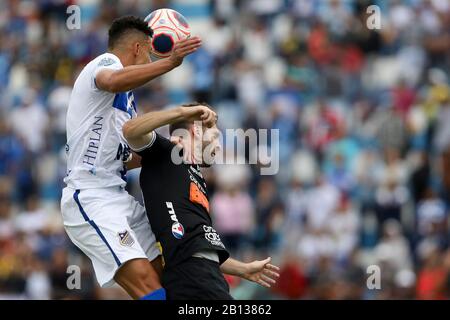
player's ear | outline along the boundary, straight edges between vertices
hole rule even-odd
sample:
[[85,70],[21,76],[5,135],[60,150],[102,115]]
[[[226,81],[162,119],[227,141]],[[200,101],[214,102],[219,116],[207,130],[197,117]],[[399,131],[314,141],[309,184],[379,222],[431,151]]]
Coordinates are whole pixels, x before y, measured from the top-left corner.
[[178,136],[172,136],[171,135],[170,140],[173,144],[180,145],[182,142],[182,137]]
[[134,54],[135,56],[139,56],[140,50],[142,50],[141,45],[139,42],[135,42],[134,45]]

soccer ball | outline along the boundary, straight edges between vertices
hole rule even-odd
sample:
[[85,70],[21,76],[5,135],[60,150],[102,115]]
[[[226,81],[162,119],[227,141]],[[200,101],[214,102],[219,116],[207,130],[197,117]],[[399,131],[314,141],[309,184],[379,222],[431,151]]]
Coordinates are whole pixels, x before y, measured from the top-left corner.
[[153,37],[151,41],[152,51],[152,59],[156,60],[170,56],[175,43],[180,40],[190,37],[190,29],[186,18],[177,11],[170,9],[159,9],[149,14],[145,19],[148,24],[154,31]]

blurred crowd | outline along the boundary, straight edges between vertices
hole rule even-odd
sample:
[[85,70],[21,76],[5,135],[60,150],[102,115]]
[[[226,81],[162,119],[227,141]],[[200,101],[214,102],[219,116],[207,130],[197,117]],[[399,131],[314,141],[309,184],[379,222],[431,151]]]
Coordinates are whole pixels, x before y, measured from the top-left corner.
[[[316,0],[120,0],[5,0],[0,5],[0,298],[39,299],[84,299],[127,298],[120,288],[99,289],[89,261],[68,240],[61,223],[59,203],[65,170],[65,114],[74,80],[85,64],[106,50],[108,27],[114,18],[128,13],[144,17],[155,8],[170,7],[186,15],[193,33],[202,36],[205,45],[179,68],[135,92],[140,112],[146,112],[189,101],[207,101],[218,111],[221,129],[279,129],[279,139],[255,147],[248,145],[241,157],[248,159],[259,150],[279,149],[280,170],[275,176],[260,175],[261,163],[246,165],[218,165],[205,171],[215,225],[233,256],[246,260],[270,256],[282,268],[279,283],[270,290],[227,276],[234,297],[244,299],[450,299],[450,81],[450,2],[446,0],[394,0],[390,1]],[[82,275],[81,290],[68,290],[66,281],[68,265],[79,265]],[[81,29],[68,30],[66,8],[73,3],[81,7]],[[381,15],[381,29],[369,29],[367,22],[375,11],[366,11],[369,4],[377,4]],[[129,172],[129,191],[140,200],[137,169]],[[379,287],[373,289],[372,277],[379,270]]]

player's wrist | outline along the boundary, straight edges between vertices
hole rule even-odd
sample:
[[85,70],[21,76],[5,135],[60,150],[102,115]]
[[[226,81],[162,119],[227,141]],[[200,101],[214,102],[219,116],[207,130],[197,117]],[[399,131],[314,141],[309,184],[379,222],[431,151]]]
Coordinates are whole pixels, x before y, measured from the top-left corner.
[[182,59],[178,57],[177,57],[172,54],[167,60],[170,62],[171,66],[172,69],[177,67],[181,65],[182,63]]
[[188,108],[187,108],[180,106],[176,108],[176,112],[178,116],[181,120],[187,120],[189,116]]
[[201,114],[200,110],[202,109],[198,107],[188,107],[188,108],[180,106],[182,114],[182,116],[181,116],[183,120],[193,121],[198,119],[199,115]]
[[247,280],[249,279],[250,271],[250,264],[248,263],[242,263],[237,270],[237,275],[242,278]]

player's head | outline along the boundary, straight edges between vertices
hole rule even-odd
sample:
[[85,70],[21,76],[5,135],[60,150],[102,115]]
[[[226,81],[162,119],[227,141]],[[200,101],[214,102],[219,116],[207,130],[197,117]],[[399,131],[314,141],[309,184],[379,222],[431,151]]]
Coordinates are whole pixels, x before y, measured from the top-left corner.
[[[216,125],[209,127],[204,126],[201,121],[182,121],[170,125],[169,130],[171,137],[176,140],[179,141],[185,150],[189,150],[193,157],[193,161],[203,167],[208,167],[213,163],[216,156],[220,149],[220,132]],[[201,105],[212,109],[212,107],[205,103],[193,102],[195,103],[184,104],[181,106],[187,108]]]
[[142,64],[151,62],[150,57],[151,44],[150,39],[153,35],[153,31],[143,19],[133,16],[124,16],[113,21],[108,33],[109,36],[108,41],[108,49],[113,52],[118,53],[124,58],[126,59],[128,64]]

